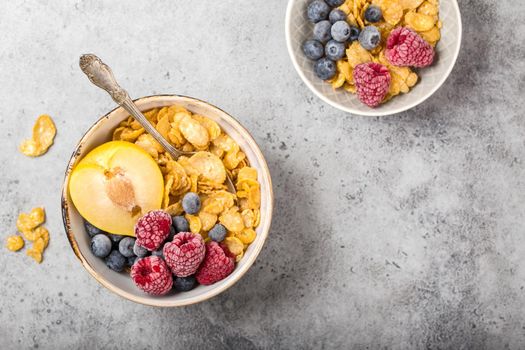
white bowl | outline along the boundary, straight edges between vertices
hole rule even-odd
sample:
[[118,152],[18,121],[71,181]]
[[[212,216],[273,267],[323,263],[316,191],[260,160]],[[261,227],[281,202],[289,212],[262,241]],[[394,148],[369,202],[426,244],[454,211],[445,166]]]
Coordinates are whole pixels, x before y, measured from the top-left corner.
[[90,250],[90,239],[84,228],[83,219],[75,208],[68,193],[68,184],[71,171],[78,161],[91,150],[97,146],[111,139],[111,131],[129,115],[120,107],[113,110],[96,122],[81,139],[74,152],[68,165],[64,181],[62,195],[62,207],[64,226],[73,251],[80,260],[82,264],[95,279],[108,289],[123,297],[132,301],[148,305],[164,307],[171,307],[192,304],[206,300],[224,291],[240,279],[252,265],[261,250],[268,235],[272,218],[273,204],[273,194],[270,173],[263,155],[249,132],[237,121],[225,112],[214,106],[202,101],[188,97],[173,95],[157,95],[139,99],[135,101],[139,108],[143,111],[153,108],[179,104],[191,111],[205,116],[217,122],[227,134],[237,142],[247,157],[251,166],[257,169],[258,177],[261,187],[261,218],[260,225],[256,228],[257,237],[250,245],[241,261],[237,263],[234,271],[225,279],[209,286],[200,286],[188,292],[170,294],[166,296],[157,297],[146,294],[136,287],[128,274],[114,272],[107,267],[102,259],[95,257]]
[[396,96],[389,101],[375,108],[370,108],[359,101],[356,95],[342,89],[334,90],[331,85],[318,78],[313,71],[313,62],[307,59],[302,52],[302,45],[305,40],[312,38],[313,25],[306,17],[306,6],[313,0],[289,0],[287,9],[285,26],[287,47],[294,66],[300,76],[305,83],[317,96],[329,104],[341,110],[354,114],[370,116],[378,116],[394,114],[407,110],[423,102],[435,92],[444,82],[452,70],[459,54],[462,34],[462,26],[459,8],[456,0],[440,0],[440,19],[443,24],[441,31],[441,39],[436,46],[437,60],[432,66],[420,70],[420,80],[409,93]]

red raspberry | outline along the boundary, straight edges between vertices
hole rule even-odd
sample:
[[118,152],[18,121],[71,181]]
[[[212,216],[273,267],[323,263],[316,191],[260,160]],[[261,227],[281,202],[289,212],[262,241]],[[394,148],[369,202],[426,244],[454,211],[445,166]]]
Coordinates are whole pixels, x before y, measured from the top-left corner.
[[389,89],[391,78],[388,68],[380,64],[370,62],[368,63],[363,63],[358,65],[354,68],[353,75],[359,100],[370,107],[374,107],[380,104],[386,95]]
[[196,275],[196,278],[199,283],[203,285],[210,285],[225,278],[233,271],[235,266],[234,259],[229,252],[225,251],[217,242],[212,241],[206,244],[206,254],[203,262]]
[[203,239],[200,234],[196,234],[189,232],[180,232],[174,236],[173,241],[169,242],[164,245],[163,252],[166,262],[176,276],[181,277],[185,277],[194,274],[203,260],[205,255],[205,245]]
[[145,292],[154,295],[163,295],[170,291],[173,285],[173,278],[171,272],[163,259],[158,256],[149,256],[137,260],[131,268],[131,276],[136,285]]
[[172,222],[171,216],[167,213],[161,210],[154,211],[151,211],[139,219],[135,225],[135,235],[137,239],[137,244],[151,251],[157,250],[169,235]]
[[434,57],[434,48],[414,31],[408,28],[402,27],[398,27],[391,32],[387,40],[385,56],[392,65],[399,66],[404,66],[425,67],[432,64]]

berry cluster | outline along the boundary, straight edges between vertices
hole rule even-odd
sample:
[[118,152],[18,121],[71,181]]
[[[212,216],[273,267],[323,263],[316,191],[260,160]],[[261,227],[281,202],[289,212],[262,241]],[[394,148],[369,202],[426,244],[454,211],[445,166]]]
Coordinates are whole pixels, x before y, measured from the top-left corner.
[[[369,5],[364,12],[365,25],[361,28],[350,25],[344,12],[336,7],[341,6],[345,0],[313,0],[307,8],[307,18],[314,23],[313,38],[305,41],[302,47],[304,53],[307,58],[315,61],[314,66],[314,72],[320,79],[329,80],[335,77],[337,73],[337,62],[345,57],[347,46],[356,40],[363,49],[370,51],[375,50],[381,43],[381,33],[376,25],[383,20],[383,14],[380,7],[373,5]],[[414,31],[404,27],[398,27],[391,32],[386,41],[385,56],[390,65],[401,67],[425,67],[431,65],[434,59],[434,48]],[[366,62],[353,67],[353,75],[356,91],[361,102],[371,107],[375,107],[383,101],[389,90],[391,78],[390,73],[387,67],[378,63]]]
[[[121,272],[127,266],[131,268],[131,276],[135,284],[144,292],[154,295],[164,295],[173,289],[177,291],[188,291],[192,289],[199,283],[205,285],[212,284],[225,278],[233,271],[235,264],[235,256],[231,254],[225,245],[217,243],[224,240],[226,233],[225,227],[220,224],[215,225],[209,232],[210,242],[206,244],[200,234],[191,233],[188,222],[184,216],[176,216],[172,217],[164,211],[156,210],[148,213],[140,218],[135,225],[135,232],[136,238],[106,233],[85,221],[86,230],[91,237],[91,250],[95,256],[105,259],[107,266],[114,271]],[[190,195],[182,202],[187,212],[198,212],[201,203],[195,197]]]

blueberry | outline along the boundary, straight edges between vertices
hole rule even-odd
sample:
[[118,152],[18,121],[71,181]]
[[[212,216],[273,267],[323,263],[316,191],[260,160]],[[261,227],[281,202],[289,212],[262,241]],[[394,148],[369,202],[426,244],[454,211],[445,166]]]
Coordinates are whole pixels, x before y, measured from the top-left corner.
[[346,0],[325,0],[328,5],[332,7],[337,7],[342,5],[345,1]]
[[348,40],[350,42],[354,42],[352,41],[358,40],[360,34],[360,30],[358,27],[352,26],[350,28],[350,36]]
[[320,0],[314,0],[308,5],[307,12],[307,16],[310,21],[316,23],[318,22],[326,19],[330,11],[330,8],[324,1]]
[[327,20],[323,20],[315,24],[313,31],[314,38],[322,43],[326,43],[327,41],[331,39],[331,27],[332,27],[331,23]]
[[371,50],[378,46],[379,43],[381,38],[380,33],[376,27],[371,25],[370,26],[366,26],[361,32],[358,39],[362,47],[368,50]]
[[324,53],[324,48],[322,44],[318,41],[316,40],[308,40],[303,43],[303,51],[305,55],[308,59],[315,60],[319,59],[319,58],[323,57]]
[[172,226],[170,226],[170,232],[166,240],[166,242],[171,242],[176,234],[176,230],[175,229],[172,224]]
[[162,258],[163,260],[164,258],[163,251],[161,247],[160,249],[152,252],[151,254],[154,256],[158,256]]
[[105,235],[103,234],[99,234],[92,237],[90,246],[92,251],[95,256],[102,258],[104,258],[110,254],[112,246],[111,240]]
[[346,47],[344,43],[338,42],[334,40],[330,40],[326,45],[325,47],[326,57],[334,61],[336,61],[344,57],[345,53],[345,49]]
[[381,10],[378,6],[370,5],[365,12],[365,18],[368,22],[373,23],[379,22],[382,18],[382,14]]
[[182,202],[182,206],[185,212],[192,215],[197,214],[200,209],[201,203],[199,196],[195,193],[193,192],[189,192],[184,195]]
[[176,291],[184,292],[192,290],[196,285],[196,278],[193,276],[188,276],[186,277],[175,277],[173,286]]
[[221,224],[217,224],[213,226],[213,228],[208,232],[208,236],[214,241],[219,242],[223,241],[225,237],[227,232],[225,227]]
[[137,244],[136,240],[133,247],[133,253],[138,257],[144,257],[148,255],[148,250],[145,248]]
[[173,226],[175,229],[176,233],[183,232],[189,232],[190,228],[189,229],[189,224],[187,220],[184,216],[173,216],[172,218],[172,222]]
[[92,224],[86,221],[84,221],[84,224],[86,231],[90,237],[94,237],[96,235],[105,233],[105,232],[92,225]]
[[329,20],[332,24],[338,21],[345,21],[347,17],[347,15],[342,11],[338,9],[334,9],[330,12],[329,16]]
[[139,257],[135,256],[131,256],[126,259],[126,264],[128,267],[132,267],[137,260],[137,259],[141,259]]
[[123,235],[113,234],[108,234],[110,233],[107,234],[109,238],[110,238],[113,243],[117,243],[121,241],[124,236]]
[[124,237],[119,243],[118,251],[125,257],[129,258],[135,255],[133,250],[135,243],[135,239],[131,237]]
[[325,80],[331,79],[336,73],[336,67],[335,62],[334,62],[328,58],[321,58],[321,59],[317,61],[314,65],[314,70],[316,74],[320,79]]
[[126,264],[127,260],[118,250],[113,250],[106,258],[105,260],[108,267],[113,270],[119,272],[123,271],[124,268]]
[[345,21],[339,21],[335,23],[334,23],[331,29],[331,35],[334,40],[341,42],[346,42],[350,36],[350,32],[351,32],[349,24]]

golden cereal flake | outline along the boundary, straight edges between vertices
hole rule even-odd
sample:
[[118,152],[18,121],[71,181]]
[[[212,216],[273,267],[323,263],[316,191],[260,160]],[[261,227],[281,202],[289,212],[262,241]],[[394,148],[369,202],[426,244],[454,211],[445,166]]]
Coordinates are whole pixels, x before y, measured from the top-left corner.
[[236,256],[242,254],[244,250],[244,244],[236,237],[227,237],[222,241],[230,252],[231,253]]
[[189,160],[189,164],[196,170],[198,174],[203,176],[203,177],[216,183],[222,184],[226,179],[226,174],[225,167],[223,163],[220,158],[213,154],[209,152],[200,151],[193,155]]
[[13,251],[13,252],[18,251],[24,247],[24,241],[22,237],[17,235],[13,235],[6,238],[6,246],[8,250]]
[[37,118],[33,128],[32,138],[27,140],[23,141],[19,148],[21,153],[27,156],[34,157],[40,156],[46,153],[50,146],[53,144],[56,133],[56,127],[52,119],[49,115],[42,115]]
[[[228,230],[227,236],[235,243],[234,249],[237,253],[236,261],[241,259],[248,244],[255,239],[255,229],[260,223],[260,187],[256,169],[250,167],[246,155],[235,141],[223,131],[215,121],[204,116],[195,114],[181,106],[174,105],[144,112],[147,118],[168,140],[177,149],[198,152],[190,157],[184,156],[174,159],[131,117],[121,122],[113,132],[113,139],[133,142],[150,154],[160,167],[165,183],[162,207],[171,215],[183,215],[182,198],[189,191],[196,192],[201,198],[202,206],[198,214],[185,216],[189,223],[191,232],[200,234],[205,240],[209,240],[207,233],[217,222],[223,223]],[[28,254],[32,256],[38,261],[41,257],[40,251],[42,244],[46,245],[50,234],[42,227],[34,228],[32,223],[27,223],[22,231],[34,244]],[[348,85],[348,81],[352,82],[352,65],[346,60],[338,63],[338,71],[344,78],[343,85]],[[237,193],[229,193],[224,183],[229,174],[238,189]],[[358,10],[361,14],[366,7],[367,1],[359,2]],[[362,56],[370,57],[369,53],[365,50]]]
[[256,236],[256,232],[251,228],[246,228],[240,232],[235,233],[235,237],[239,239],[243,244],[249,244],[253,242],[255,240]]
[[31,248],[26,251],[26,255],[32,257],[36,262],[40,264],[42,261],[42,252],[39,251],[34,248]]
[[41,207],[36,207],[38,208],[33,208],[29,214],[23,213],[19,214],[17,221],[17,228],[20,232],[24,233],[29,232],[40,225],[45,222],[45,210]]

